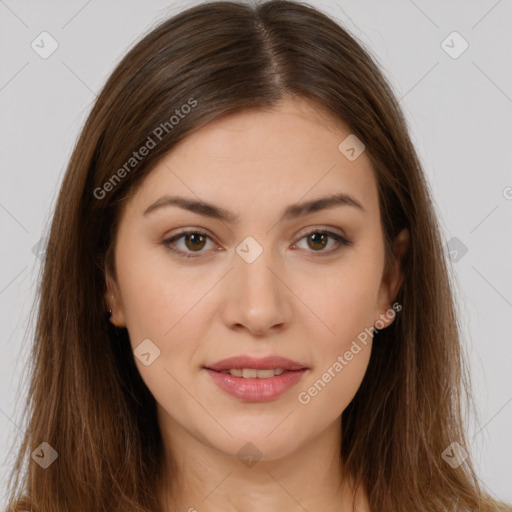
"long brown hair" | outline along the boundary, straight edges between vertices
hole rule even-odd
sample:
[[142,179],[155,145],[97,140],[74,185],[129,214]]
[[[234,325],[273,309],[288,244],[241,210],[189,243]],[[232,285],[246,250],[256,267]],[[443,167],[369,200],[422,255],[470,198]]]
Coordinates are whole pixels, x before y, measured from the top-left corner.
[[[154,486],[163,468],[163,445],[157,424],[155,401],[136,369],[126,329],[115,329],[108,321],[104,297],[106,272],[115,277],[112,246],[123,205],[160,158],[193,131],[220,116],[249,109],[271,109],[284,97],[304,97],[345,123],[365,145],[377,179],[388,266],[392,263],[390,248],[393,238],[405,226],[411,234],[409,250],[403,262],[405,278],[396,299],[403,308],[392,325],[376,334],[368,370],[356,395],[342,415],[342,460],[347,471],[367,489],[371,511],[385,512],[486,511],[510,510],[481,491],[470,458],[454,469],[441,456],[453,441],[467,450],[461,406],[472,399],[443,244],[427,184],[397,100],[369,52],[337,23],[308,4],[284,0],[253,4],[220,1],[196,5],[161,23],[132,48],[115,69],[99,95],[82,130],[63,180],[50,229],[38,298],[38,312],[31,364],[31,379],[26,411],[27,427],[11,478],[9,510],[32,510],[40,512],[161,511]],[[44,441],[58,453],[57,461],[44,470],[29,455]],[[150,148],[146,155],[139,151],[142,146]]]

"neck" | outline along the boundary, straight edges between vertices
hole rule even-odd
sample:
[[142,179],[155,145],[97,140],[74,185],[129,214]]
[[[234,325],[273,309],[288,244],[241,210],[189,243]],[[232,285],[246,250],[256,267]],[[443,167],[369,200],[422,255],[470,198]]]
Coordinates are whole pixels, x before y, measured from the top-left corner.
[[[256,458],[243,460],[203,442],[192,436],[168,416],[160,411],[160,419],[167,459],[166,466],[159,490],[164,512],[179,510],[191,512],[211,512],[221,510],[225,512],[276,512],[284,510],[292,512],[335,512],[369,512],[363,490],[355,496],[352,479],[344,478],[340,458],[341,423],[339,419],[304,445],[286,448],[286,453],[269,461],[264,456],[256,462]],[[352,503],[355,497],[357,508],[353,509]]]

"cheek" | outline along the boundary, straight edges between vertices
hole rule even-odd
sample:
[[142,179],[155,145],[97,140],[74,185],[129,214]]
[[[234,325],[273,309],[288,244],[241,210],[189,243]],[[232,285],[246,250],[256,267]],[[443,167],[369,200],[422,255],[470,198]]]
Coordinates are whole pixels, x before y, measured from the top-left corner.
[[352,340],[360,334],[374,325],[379,286],[380,286],[380,269],[376,268],[375,262],[366,266],[361,261],[356,265],[348,265],[338,273],[336,277],[330,277],[327,286],[323,288],[322,293],[311,294],[305,302],[312,304],[311,308],[329,329],[324,328],[321,337],[323,341],[323,352],[332,354],[347,350]]
[[[197,271],[193,274],[189,271],[171,266],[165,250],[139,250],[139,244],[127,243],[118,262],[118,272],[126,324],[132,348],[135,352],[135,361],[140,374],[156,400],[161,403],[172,404],[180,403],[181,408],[186,409],[188,401],[184,399],[180,384],[188,381],[191,361],[202,339],[200,331],[209,312],[204,309],[205,301],[201,301],[213,284]],[[138,348],[147,345],[151,354],[149,365],[145,365],[141,359],[137,358]]]
[[373,337],[373,303],[375,299],[372,287],[352,277],[344,282],[348,286],[331,290],[329,301],[325,301],[322,310],[322,319],[332,330],[324,329],[322,335],[315,333],[313,355],[315,363],[313,370],[298,392],[297,401],[308,415],[322,415],[324,422],[334,421],[343,411],[353,398],[359,388],[367,369],[370,357]]
[[123,310],[128,330],[133,344],[139,339],[154,338],[163,341],[172,337],[174,331],[179,330],[181,321],[208,290],[203,278],[196,272],[195,276],[171,263],[170,257],[164,247],[151,247],[147,241],[142,241],[138,244],[127,242],[119,252],[118,273],[121,294],[123,299]]
[[[322,328],[321,331],[310,329],[313,334],[315,366],[314,370],[299,391],[303,393],[297,397],[299,404],[312,414],[323,414],[325,420],[333,420],[340,415],[355,395],[365,375],[370,357],[377,296],[380,283],[380,268],[375,259],[358,256],[356,260],[347,263],[337,274],[337,278],[331,278],[321,294],[310,295],[309,299],[321,319],[329,328]],[[311,323],[318,324],[318,320],[312,317]]]
[[371,342],[365,345],[358,343],[359,347],[354,347],[348,351],[352,354],[350,362],[342,353],[331,360],[322,368],[318,368],[305,385],[301,387],[297,395],[297,402],[305,421],[312,423],[311,429],[319,428],[337,420],[352,400],[357,392],[366,373],[371,352]]

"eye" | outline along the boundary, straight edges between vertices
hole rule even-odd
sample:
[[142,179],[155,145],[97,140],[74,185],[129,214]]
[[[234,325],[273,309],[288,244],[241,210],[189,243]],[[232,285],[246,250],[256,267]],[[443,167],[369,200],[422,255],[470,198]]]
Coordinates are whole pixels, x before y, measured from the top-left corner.
[[[191,229],[179,233],[162,241],[163,245],[173,252],[184,258],[191,258],[200,256],[201,255],[192,253],[201,253],[203,248],[207,245],[208,240],[213,243],[211,238],[207,233],[197,230]],[[316,229],[301,237],[300,241],[307,239],[309,247],[315,249],[309,252],[323,253],[320,255],[327,255],[337,251],[343,246],[350,246],[352,242],[340,235],[331,231],[323,229]],[[334,250],[332,247],[326,251],[324,250],[330,239],[334,241]],[[183,241],[184,245],[180,248],[173,247],[177,241]]]
[[[322,256],[331,254],[335,252],[345,245],[350,246],[352,242],[340,235],[331,231],[323,229],[316,229],[311,231],[302,237],[300,241],[306,239],[309,247],[315,249],[311,252],[320,252]],[[330,238],[334,243],[329,250],[323,250],[328,244]],[[334,244],[334,250],[332,248]]]
[[[206,239],[211,240],[210,236],[203,232],[196,230],[185,230],[163,241],[163,244],[172,251],[185,258],[197,257],[193,254],[187,253],[187,249],[189,249],[193,252],[199,252],[206,246]],[[184,239],[185,249],[172,247],[172,243],[181,239]]]

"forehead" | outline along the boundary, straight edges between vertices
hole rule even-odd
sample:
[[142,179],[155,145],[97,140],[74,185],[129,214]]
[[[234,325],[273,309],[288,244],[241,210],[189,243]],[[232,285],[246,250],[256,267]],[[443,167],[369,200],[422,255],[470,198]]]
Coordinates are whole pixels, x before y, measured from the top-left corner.
[[152,202],[165,193],[174,193],[218,204],[235,212],[245,212],[261,216],[274,206],[281,211],[283,205],[336,193],[346,193],[356,197],[370,214],[378,208],[376,181],[369,157],[363,152],[354,160],[350,160],[339,147],[351,134],[350,128],[316,104],[302,99],[286,99],[269,111],[253,110],[228,115],[213,121],[192,133],[165,155],[145,179],[133,198],[134,204],[140,213]]

